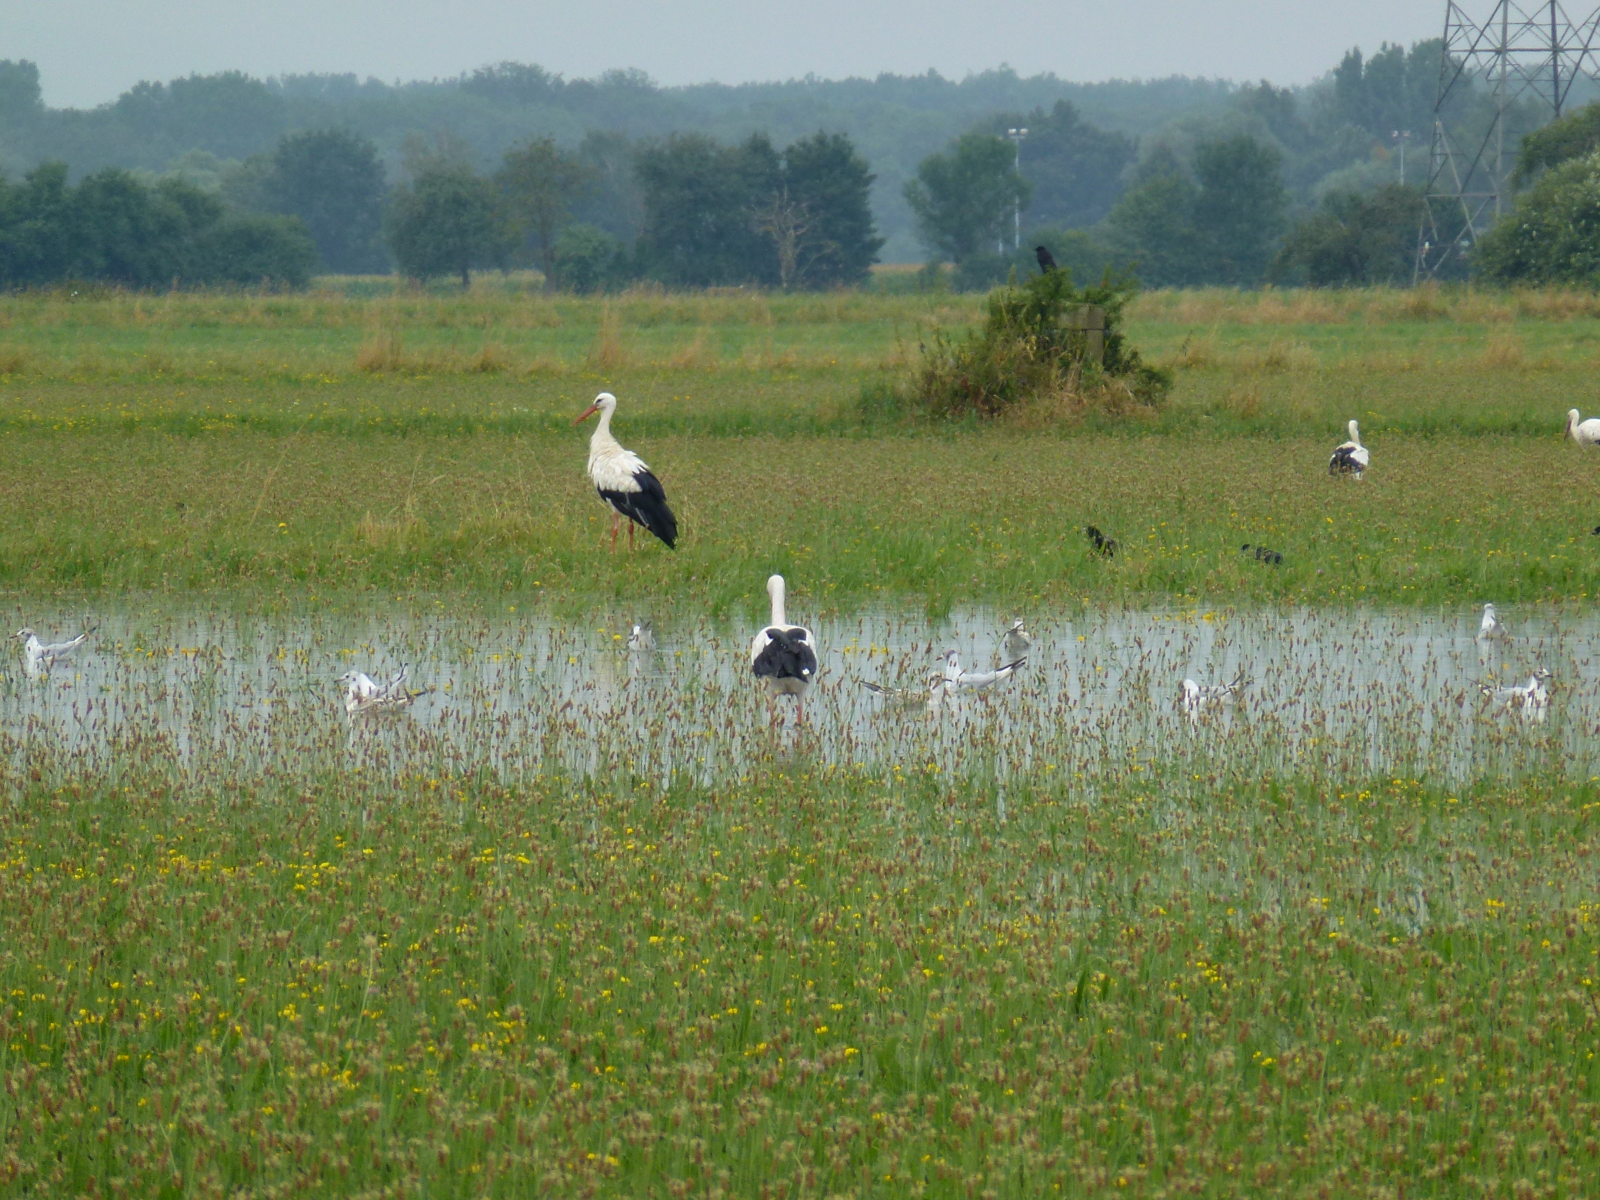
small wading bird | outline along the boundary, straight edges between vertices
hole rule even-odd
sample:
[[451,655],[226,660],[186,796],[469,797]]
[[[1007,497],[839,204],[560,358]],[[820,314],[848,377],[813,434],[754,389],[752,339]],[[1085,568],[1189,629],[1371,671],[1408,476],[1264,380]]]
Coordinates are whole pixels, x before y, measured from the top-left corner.
[[1351,475],[1359,480],[1370,464],[1370,451],[1361,444],[1357,420],[1352,419],[1348,423],[1349,440],[1337,446],[1329,462],[1329,475]]
[[1018,617],[1005,632],[1004,641],[1004,649],[1008,659],[1016,660],[1025,657],[1033,645],[1034,639],[1025,627],[1023,618]]
[[931,712],[936,710],[947,683],[939,672],[933,672],[928,678],[924,686],[899,688],[863,681],[863,686],[872,694],[890,702],[894,705],[907,708],[923,705]]
[[1274,551],[1259,545],[1253,546],[1249,543],[1241,545],[1241,553],[1253,553],[1256,560],[1271,565],[1281,565],[1283,561],[1283,556],[1281,552]]
[[780,694],[794,696],[797,701],[797,721],[803,723],[803,700],[817,673],[818,665],[814,639],[809,628],[787,624],[785,609],[786,584],[782,576],[773,574],[766,583],[771,603],[771,621],[752,639],[750,656],[753,672],[757,679],[765,682],[775,725],[778,714],[773,703]]
[[1105,557],[1109,558],[1114,557],[1119,547],[1116,540],[1106,535],[1095,526],[1091,525],[1084,528],[1085,535],[1095,551]]
[[1496,687],[1488,684],[1480,684],[1480,693],[1495,706],[1507,710],[1520,710],[1524,716],[1542,720],[1549,703],[1549,691],[1545,685],[1553,677],[1548,669],[1538,668],[1533,673],[1526,684]]
[[408,705],[427,692],[410,690],[407,685],[410,664],[405,664],[386,681],[376,681],[362,671],[353,669],[344,673],[335,681],[345,686],[344,705],[347,715],[352,717],[369,712],[397,709]]
[[669,549],[673,549],[678,535],[676,519],[667,504],[662,485],[637,455],[623,448],[610,433],[610,424],[617,402],[612,394],[603,391],[573,425],[580,423],[596,412],[601,414],[597,428],[591,437],[587,471],[600,497],[613,512],[611,549],[615,551],[621,518],[628,517],[630,550],[634,548],[634,524],[641,525],[660,539]]
[[1043,245],[1038,245],[1035,250],[1036,259],[1042,273],[1047,273],[1057,268],[1057,264],[1048,248]]
[[1494,639],[1503,639],[1508,636],[1504,624],[1498,619],[1493,603],[1485,603],[1479,627],[1476,636],[1477,641],[1486,641]]
[[1572,409],[1567,413],[1566,435],[1580,446],[1592,446],[1600,444],[1600,418],[1592,418],[1580,421],[1580,410]]
[[1248,683],[1242,666],[1232,681],[1220,685],[1202,686],[1192,679],[1185,677],[1180,686],[1180,703],[1186,714],[1193,720],[1197,720],[1205,708],[1233,702]]
[[651,622],[647,620],[640,623],[634,624],[626,643],[627,649],[632,652],[641,652],[655,650],[655,644]]
[[74,652],[83,645],[95,630],[95,626],[89,626],[75,638],[61,642],[47,644],[41,642],[32,627],[23,627],[12,636],[23,644],[25,655],[25,670],[31,678],[38,678],[48,673],[56,663],[71,657]]
[[1025,664],[1027,658],[1019,658],[991,671],[985,672],[967,672],[962,670],[958,652],[952,648],[944,653],[942,682],[946,691],[983,691],[1013,676],[1017,670]]

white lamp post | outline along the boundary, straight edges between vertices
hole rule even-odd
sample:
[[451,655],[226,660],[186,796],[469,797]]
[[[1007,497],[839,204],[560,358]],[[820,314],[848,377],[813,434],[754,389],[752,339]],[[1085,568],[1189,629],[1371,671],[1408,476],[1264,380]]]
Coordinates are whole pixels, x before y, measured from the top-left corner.
[[[1020,176],[1020,143],[1028,134],[1028,128],[1008,128],[1006,135],[1013,143],[1015,148],[1014,167],[1015,173]],[[1020,196],[1014,199],[1014,250],[1020,249]],[[1000,250],[1003,254],[1003,242]]]

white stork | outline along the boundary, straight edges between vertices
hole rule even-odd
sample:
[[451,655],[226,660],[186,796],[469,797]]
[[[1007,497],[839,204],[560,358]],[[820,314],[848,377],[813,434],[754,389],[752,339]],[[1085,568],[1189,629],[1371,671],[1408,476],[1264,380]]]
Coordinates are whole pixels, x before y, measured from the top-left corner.
[[952,649],[945,652],[943,659],[943,680],[946,691],[985,691],[999,682],[1009,679],[1026,662],[1026,658],[1018,658],[992,671],[984,672],[970,672],[962,670],[958,652]]
[[1504,624],[1498,619],[1493,603],[1486,603],[1483,608],[1483,612],[1476,637],[1477,641],[1487,641],[1493,639],[1503,639],[1508,636]]
[[1600,418],[1591,418],[1587,420],[1580,420],[1579,409],[1571,409],[1567,415],[1566,434],[1580,446],[1592,446],[1600,444]]
[[1180,686],[1180,704],[1192,721],[1197,721],[1204,708],[1233,702],[1248,683],[1242,666],[1232,681],[1220,685],[1202,686],[1192,679],[1185,677]]
[[628,517],[630,549],[634,548],[634,524],[641,525],[660,539],[669,549],[673,549],[678,535],[676,519],[667,504],[662,485],[638,456],[622,447],[610,433],[610,424],[617,402],[614,395],[603,391],[573,425],[580,423],[596,412],[601,413],[598,425],[591,438],[587,470],[599,496],[613,510],[612,547],[615,551],[621,517]]
[[29,677],[37,679],[48,673],[57,662],[68,658],[85,643],[95,628],[91,625],[75,638],[57,643],[42,643],[32,627],[23,627],[12,636],[23,643],[26,658],[25,669]]
[[1353,418],[1348,423],[1349,440],[1337,446],[1329,462],[1329,475],[1352,475],[1359,480],[1370,463],[1370,451],[1360,442],[1358,423]]
[[808,628],[787,624],[785,610],[785,582],[782,576],[774,574],[768,580],[767,589],[771,602],[771,622],[752,639],[750,656],[753,672],[757,679],[765,681],[769,696],[769,703],[779,695],[791,695],[797,698],[797,719],[803,723],[803,700],[817,673],[818,665],[813,635]]
[[1026,629],[1023,618],[1018,617],[1005,632],[1004,641],[1004,649],[1008,659],[1015,660],[1025,657],[1033,645],[1034,638]]

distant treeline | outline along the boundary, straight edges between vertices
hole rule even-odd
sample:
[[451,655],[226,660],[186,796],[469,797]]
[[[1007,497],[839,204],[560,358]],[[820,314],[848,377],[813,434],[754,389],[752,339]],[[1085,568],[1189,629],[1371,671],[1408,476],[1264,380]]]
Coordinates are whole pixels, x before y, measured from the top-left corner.
[[[348,77],[295,77],[263,83],[236,73],[142,85],[92,112],[46,109],[32,63],[0,62],[0,161],[13,175],[55,158],[91,173],[73,187],[57,165],[0,189],[0,283],[16,286],[83,272],[132,284],[299,279],[314,268],[356,274],[396,269],[419,279],[535,264],[554,285],[584,292],[651,278],[675,286],[827,287],[860,283],[886,246],[954,264],[957,285],[980,288],[1033,265],[1033,245],[1043,244],[1081,279],[1115,267],[1150,285],[1385,282],[1409,279],[1421,195],[1400,182],[1400,161],[1410,145],[1412,180],[1423,169],[1443,46],[1437,40],[1350,54],[1320,83],[1304,90],[1183,80],[1081,86],[997,70],[956,83],[936,76],[665,89],[630,71],[570,82],[527,64],[499,64],[447,82],[392,86]],[[1461,88],[1449,118],[1466,140],[1493,115],[1491,96]],[[1539,124],[1535,110],[1514,108],[1507,123],[1513,139]],[[146,235],[157,248],[142,257],[113,247]]]

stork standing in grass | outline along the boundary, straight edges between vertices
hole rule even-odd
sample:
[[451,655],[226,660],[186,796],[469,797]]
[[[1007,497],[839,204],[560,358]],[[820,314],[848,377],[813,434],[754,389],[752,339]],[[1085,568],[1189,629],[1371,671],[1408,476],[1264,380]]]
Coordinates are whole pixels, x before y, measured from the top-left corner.
[[674,549],[678,533],[676,519],[667,504],[662,485],[638,456],[622,447],[610,433],[610,424],[617,402],[613,394],[601,392],[593,403],[573,424],[579,424],[596,412],[600,413],[599,423],[591,438],[587,471],[599,496],[613,512],[611,550],[615,551],[621,518],[628,517],[630,550],[634,548],[634,524],[641,525],[656,536],[670,549]]
[[1329,475],[1352,475],[1359,480],[1370,463],[1370,451],[1361,444],[1357,420],[1352,419],[1348,423],[1349,440],[1337,446],[1329,462]]
[[1567,415],[1566,435],[1580,446],[1594,446],[1600,443],[1600,418],[1591,418],[1587,420],[1580,420],[1580,413],[1578,409],[1571,409]]
[[757,679],[765,682],[769,696],[769,704],[779,695],[793,695],[797,700],[797,720],[803,724],[803,700],[817,673],[818,665],[813,635],[808,628],[787,624],[785,609],[786,586],[783,576],[774,574],[766,584],[771,603],[771,622],[752,639],[750,655],[753,672]]

